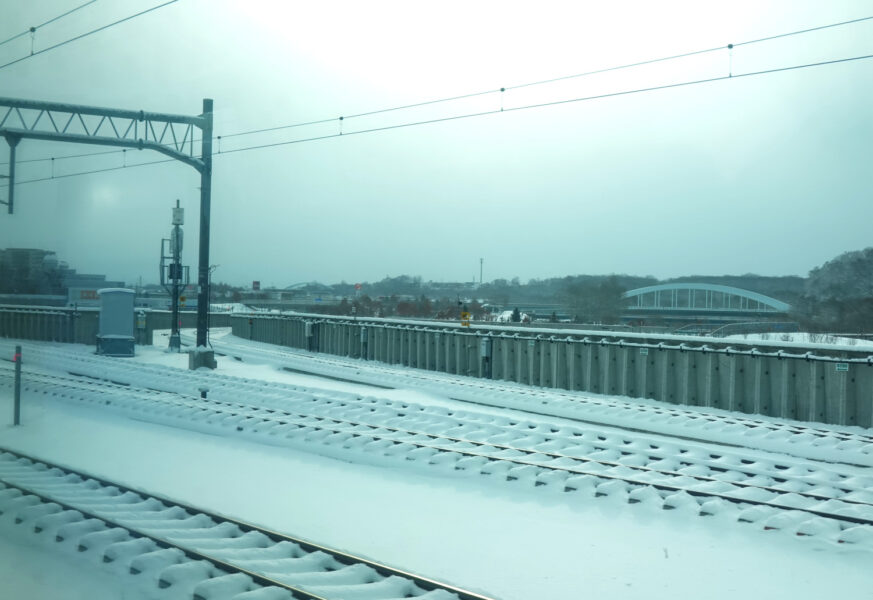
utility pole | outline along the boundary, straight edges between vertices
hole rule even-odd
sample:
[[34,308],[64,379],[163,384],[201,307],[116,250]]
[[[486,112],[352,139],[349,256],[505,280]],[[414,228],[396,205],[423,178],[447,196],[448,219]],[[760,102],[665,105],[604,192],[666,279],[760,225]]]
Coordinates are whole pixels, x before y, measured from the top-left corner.
[[[173,209],[172,228],[170,238],[162,240],[161,263],[161,282],[171,298],[171,332],[169,342],[169,348],[177,352],[181,351],[179,313],[179,308],[181,289],[189,284],[188,268],[181,265],[181,254],[183,246],[183,231],[181,226],[184,222],[184,211],[177,198],[176,205]],[[167,244],[169,244],[169,254],[165,253]]]
[[176,205],[173,211],[173,228],[171,232],[170,243],[171,247],[172,257],[170,276],[172,283],[172,323],[169,347],[179,352],[181,348],[179,326],[179,305],[181,274],[181,266],[180,259],[183,243],[181,226],[184,220],[183,213],[179,200],[177,198]]

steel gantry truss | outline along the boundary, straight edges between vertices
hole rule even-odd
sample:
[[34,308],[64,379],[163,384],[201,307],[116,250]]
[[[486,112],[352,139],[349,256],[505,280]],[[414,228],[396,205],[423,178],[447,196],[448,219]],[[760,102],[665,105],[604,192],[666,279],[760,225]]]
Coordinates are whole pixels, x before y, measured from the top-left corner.
[[[213,100],[203,99],[203,112],[198,116],[178,115],[7,98],[0,97],[0,135],[5,138],[9,146],[8,196],[6,202],[9,215],[14,211],[15,163],[16,148],[22,139],[30,139],[154,150],[193,167],[201,174],[200,199],[200,236],[198,278],[197,347],[205,347],[207,343],[209,296],[208,286],[213,122]],[[195,140],[195,132],[200,129],[200,140]],[[196,150],[195,142],[199,142],[199,155]]]

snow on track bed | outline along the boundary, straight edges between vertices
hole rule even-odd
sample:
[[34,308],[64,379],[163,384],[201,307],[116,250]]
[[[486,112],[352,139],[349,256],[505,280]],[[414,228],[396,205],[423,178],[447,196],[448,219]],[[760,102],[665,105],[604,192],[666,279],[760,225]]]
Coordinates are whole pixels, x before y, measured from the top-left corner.
[[[737,454],[702,446],[652,440],[637,434],[611,438],[595,432],[541,423],[525,423],[473,413],[460,413],[338,392],[327,392],[277,384],[265,384],[208,373],[212,384],[207,401],[189,394],[200,383],[200,373],[97,357],[72,361],[80,371],[89,363],[100,366],[101,375],[117,383],[31,372],[25,382],[30,390],[123,413],[135,418],[229,436],[237,435],[259,443],[281,445],[346,460],[421,469],[453,476],[485,475],[499,481],[563,492],[574,492],[585,497],[609,496],[666,509],[682,509],[701,516],[716,515],[802,536],[873,548],[873,481],[864,469],[826,465],[809,466],[808,462],[782,457]],[[125,385],[123,380],[149,380],[154,386],[175,388],[168,392]]]
[[480,596],[363,559],[165,499],[0,448],[0,527],[26,528],[44,541],[89,556],[117,573],[149,581],[153,590],[168,590],[168,597],[202,600],[277,600],[290,598],[368,600],[410,598],[425,600],[488,600]]
[[749,416],[706,407],[682,408],[655,400],[594,395],[555,388],[542,388],[498,380],[487,380],[323,354],[311,353],[243,339],[229,335],[212,340],[216,352],[254,363],[268,363],[303,372],[381,386],[422,390],[473,403],[518,410],[635,430],[792,454],[810,459],[873,466],[873,433],[861,427],[843,427],[764,417]]
[[[229,335],[214,340],[216,351],[257,364],[268,364],[297,371],[385,387],[414,389],[473,403],[577,421],[584,425],[606,425],[632,431],[662,435],[710,444],[714,443],[779,453],[812,460],[869,467],[873,465],[873,431],[857,427],[843,427],[784,420],[766,417],[754,418],[716,409],[697,407],[691,410],[651,400],[596,396],[563,390],[540,388],[505,382],[458,376],[293,350],[245,340]],[[83,352],[84,347],[71,345],[69,353],[52,344],[27,343],[28,364],[75,372],[78,368],[102,378],[122,377],[123,382],[130,382],[129,372],[107,359]],[[211,387],[217,381],[226,382],[227,378],[218,371],[193,375],[199,387]],[[140,368],[154,375],[153,381],[166,379],[169,367],[141,364]],[[284,386],[256,381],[261,386],[283,387],[301,392],[330,393],[299,386]],[[177,388],[185,393],[193,393],[190,378]],[[12,350],[13,342],[0,340],[0,347]]]

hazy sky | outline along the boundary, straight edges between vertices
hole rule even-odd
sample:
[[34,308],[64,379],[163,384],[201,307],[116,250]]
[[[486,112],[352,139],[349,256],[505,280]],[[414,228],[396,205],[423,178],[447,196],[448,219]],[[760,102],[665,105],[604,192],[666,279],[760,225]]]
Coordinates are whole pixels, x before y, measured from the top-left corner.
[[[618,273],[668,277],[689,274],[802,274],[840,253],[873,245],[873,62],[868,60],[499,114],[214,156],[211,260],[217,281],[282,286],[303,281],[371,281],[404,273],[447,282],[478,277],[480,256],[485,259],[484,279]],[[513,89],[521,84],[697,50],[873,15],[873,1],[816,0],[707,2],[313,2],[181,0],[167,7],[0,70],[0,96],[198,115],[205,97],[214,98],[216,135],[325,119],[504,87],[508,91],[343,121],[344,132],[580,97],[873,53],[873,21],[602,75]],[[199,174],[183,164],[168,163],[17,186],[15,215],[0,214],[0,247],[50,248],[81,272],[105,273],[110,279],[156,281],[160,239],[168,236],[175,198],[186,208],[185,262],[197,270]],[[162,2],[162,0],[100,0],[36,32],[33,49],[38,50]],[[0,41],[85,2],[81,0],[0,0]],[[339,133],[339,119],[326,124],[223,139],[221,151]],[[55,176],[163,158],[151,151],[53,161]],[[20,161],[105,150],[100,147],[23,140],[17,149]],[[28,35],[0,47],[0,65],[30,52],[31,39]],[[51,176],[51,161],[18,164],[18,181]],[[0,163],[8,160],[5,144],[0,144]]]

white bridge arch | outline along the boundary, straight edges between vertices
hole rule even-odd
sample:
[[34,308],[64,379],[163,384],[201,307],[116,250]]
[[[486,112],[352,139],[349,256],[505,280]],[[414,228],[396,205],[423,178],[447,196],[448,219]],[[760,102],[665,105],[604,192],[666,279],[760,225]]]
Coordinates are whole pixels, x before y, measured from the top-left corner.
[[631,311],[635,310],[721,312],[787,313],[791,308],[789,304],[762,294],[730,286],[696,283],[675,283],[643,287],[625,292],[623,298],[630,301],[625,304],[625,308]]

